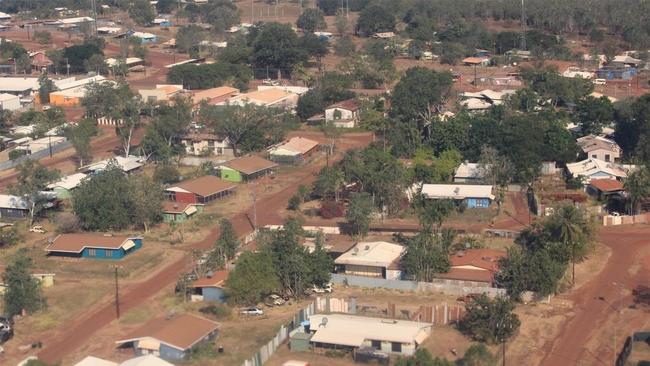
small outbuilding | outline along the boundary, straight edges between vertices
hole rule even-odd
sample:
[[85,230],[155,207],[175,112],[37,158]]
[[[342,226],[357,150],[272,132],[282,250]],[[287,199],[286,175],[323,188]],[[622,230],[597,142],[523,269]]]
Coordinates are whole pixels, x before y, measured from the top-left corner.
[[191,298],[192,301],[206,301],[219,302],[221,303],[225,301],[225,297],[224,284],[228,277],[229,271],[225,270],[209,273],[205,278],[198,279],[191,284],[192,291]]
[[219,176],[223,179],[228,181],[235,182],[250,181],[271,173],[273,169],[277,167],[277,163],[265,159],[257,156],[247,156],[231,160],[218,167]]
[[47,186],[47,189],[52,191],[56,193],[58,199],[62,199],[69,198],[73,190],[77,188],[87,176],[87,174],[81,173],[77,173],[62,177],[59,181],[52,183]]
[[335,259],[336,272],[341,274],[389,279],[401,279],[401,271],[399,265],[399,260],[405,252],[405,247],[401,245],[382,241],[376,242],[360,242],[339,257]]
[[271,147],[268,150],[271,160],[282,163],[301,163],[308,159],[317,149],[319,145],[318,142],[302,137],[294,137],[283,143]]
[[165,196],[171,201],[183,203],[199,203],[204,204],[229,195],[233,193],[236,187],[236,184],[221,179],[211,175],[209,175],[181,182],[165,189]]
[[203,204],[194,203],[190,203],[167,201],[163,201],[162,203],[163,221],[168,222],[183,222],[188,220],[195,215],[203,211]]

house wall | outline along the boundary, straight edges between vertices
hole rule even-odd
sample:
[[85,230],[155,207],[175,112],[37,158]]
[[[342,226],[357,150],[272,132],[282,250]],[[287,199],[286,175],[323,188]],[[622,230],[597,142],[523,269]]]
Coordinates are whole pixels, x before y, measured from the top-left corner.
[[344,271],[345,274],[362,276],[367,277],[373,277],[384,278],[384,267],[367,266],[359,265],[345,264]]
[[193,193],[177,192],[175,192],[175,193],[173,201],[187,203],[198,203],[197,195]]
[[126,251],[122,248],[116,249],[104,249],[86,248],[82,251],[81,258],[102,259],[107,259],[118,260],[135,251],[142,247],[142,239],[134,239],[135,246],[128,251]]
[[485,208],[489,207],[490,203],[490,200],[486,198],[466,198],[465,201],[467,207],[470,208]]
[[197,141],[193,141],[183,140],[182,143],[185,147],[187,153],[196,156],[200,156],[206,154],[217,156],[234,156],[233,150],[230,147],[226,140],[220,141],[209,140]]
[[243,177],[241,173],[239,171],[225,167],[220,168],[220,178],[221,178],[225,180],[238,183],[243,181]]
[[397,280],[401,279],[402,273],[402,271],[400,270],[388,270],[387,268],[386,273],[386,279],[393,280]]
[[165,360],[173,361],[177,361],[185,359],[186,353],[175,348],[170,347],[162,343],[161,342],[160,349],[160,355],[159,357]]
[[393,342],[384,341],[380,341],[380,348],[373,347],[373,343],[372,340],[365,340],[362,345],[362,347],[368,347],[377,349],[379,351],[391,354],[395,354],[409,356],[414,354],[416,349],[415,343],[401,343],[401,352],[394,352],[392,349]]
[[21,108],[20,99],[20,98],[16,96],[15,98],[10,99],[0,102],[0,109],[4,110],[13,111]]
[[[325,116],[326,122],[331,122],[337,120],[347,120],[354,119],[358,116],[355,112],[348,110],[340,108],[331,108],[325,110]],[[337,110],[340,112],[341,116],[339,119],[335,118],[335,114]]]
[[7,208],[0,208],[0,218],[17,219],[23,218],[27,216],[28,216],[28,210],[24,210]]
[[66,107],[76,106],[80,104],[80,99],[77,97],[66,96],[54,93],[50,93],[50,104],[56,106],[68,106]]
[[225,301],[225,293],[223,289],[221,288],[209,287],[205,287],[201,289],[202,293],[203,299],[205,301],[214,301],[222,303]]
[[[620,157],[620,153],[604,149],[599,149],[589,152],[588,157],[597,159],[608,162],[613,162],[618,161]],[[609,160],[608,161],[607,156],[609,156]]]

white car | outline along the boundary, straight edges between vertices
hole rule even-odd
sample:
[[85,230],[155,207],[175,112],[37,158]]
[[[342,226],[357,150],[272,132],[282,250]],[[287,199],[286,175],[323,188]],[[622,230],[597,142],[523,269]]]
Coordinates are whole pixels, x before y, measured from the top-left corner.
[[241,309],[240,314],[245,315],[256,316],[260,316],[264,314],[263,310],[259,309],[261,308],[253,307],[249,307],[251,308],[245,308]]
[[37,225],[32,227],[28,230],[31,232],[38,233],[42,233],[40,234],[46,233],[46,230],[42,227],[43,226]]
[[319,287],[315,285],[313,286],[312,291],[315,293],[331,293],[333,289],[332,284],[333,283],[328,283],[321,287]]

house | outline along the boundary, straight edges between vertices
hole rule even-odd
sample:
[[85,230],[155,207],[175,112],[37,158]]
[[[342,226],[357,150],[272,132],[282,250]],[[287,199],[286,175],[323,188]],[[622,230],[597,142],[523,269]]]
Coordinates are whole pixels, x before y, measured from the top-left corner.
[[473,57],[468,57],[462,60],[463,64],[467,66],[489,66],[490,64],[490,58],[488,57],[477,57],[471,56]]
[[201,102],[205,102],[209,105],[216,105],[224,103],[227,100],[240,93],[239,89],[234,88],[226,86],[219,87],[203,90],[197,90],[192,93],[192,101],[195,108],[199,106]]
[[139,38],[142,44],[156,43],[157,41],[157,37],[155,34],[144,32],[129,32],[131,37],[134,37]]
[[466,205],[467,208],[487,208],[496,197],[492,194],[493,186],[491,185],[474,185],[452,184],[423,184],[421,192],[425,198],[432,199],[448,199],[461,202]]
[[331,105],[325,109],[325,121],[328,123],[333,123],[335,127],[346,128],[355,128],[359,120],[360,105],[356,99],[349,99],[344,101]]
[[73,79],[71,80],[67,79],[61,82],[55,83],[59,90],[54,92],[50,93],[50,104],[57,106],[77,106],[81,104],[81,100],[86,94],[88,90],[86,86],[96,83],[109,83],[114,84],[114,82],[108,80],[99,74],[98,76],[90,77],[77,80]]
[[115,35],[120,33],[121,31],[122,33],[122,28],[120,27],[112,27],[107,26],[103,27],[98,27],[97,30],[98,34],[103,35]]
[[123,62],[126,67],[129,68],[137,66],[144,65],[144,60],[140,58],[136,57],[129,57],[125,58],[107,58],[105,61],[107,66],[110,68],[114,67],[118,65],[118,63]]
[[134,252],[142,247],[142,238],[137,236],[131,237],[84,233],[82,234],[62,234],[53,239],[46,249],[49,256],[56,257],[86,258],[99,259],[121,259]]
[[389,279],[401,279],[401,271],[399,267],[399,261],[406,249],[403,245],[380,241],[375,242],[359,242],[348,251],[335,259],[336,272],[341,274]]
[[9,20],[11,19],[11,15],[8,14],[3,12],[0,12],[0,20]]
[[293,109],[297,106],[299,96],[294,93],[286,91],[280,88],[271,88],[267,89],[259,90],[238,95],[231,98],[226,101],[225,104],[243,106],[247,104],[252,104],[260,106]]
[[490,286],[494,286],[494,276],[499,270],[499,260],[507,255],[505,252],[486,248],[480,248],[476,249],[468,249],[457,252],[449,257],[450,264],[450,268],[447,273],[439,274],[435,277],[463,282],[470,282],[475,285]]
[[611,196],[616,196],[623,197],[625,190],[623,182],[613,179],[592,179],[587,186],[586,192],[601,200],[608,200]]
[[203,211],[203,204],[191,203],[187,203],[167,201],[162,201],[163,222],[183,222],[189,219],[194,215]]
[[5,93],[0,93],[0,110],[14,111],[20,109],[21,107],[20,97],[16,95]]
[[29,141],[16,147],[15,149],[24,151],[26,155],[33,154],[40,151],[50,149],[54,146],[62,143],[66,141],[66,138],[61,136],[49,136],[38,139]]
[[315,152],[319,144],[315,141],[301,137],[294,137],[283,143],[271,147],[268,150],[271,160],[278,162],[293,163],[298,163],[304,161]]
[[6,220],[7,219],[18,219],[23,218],[28,216],[30,211],[29,206],[27,200],[21,197],[12,195],[0,194],[0,219]]
[[460,93],[460,105],[469,111],[483,111],[495,105],[500,105],[504,103],[507,97],[514,94],[515,90],[508,90],[496,91],[488,89],[478,92],[468,92]]
[[138,92],[144,102],[152,103],[153,104],[161,102],[167,102],[175,96],[180,94],[184,90],[182,85],[172,85],[160,84],[156,85],[154,89],[142,89],[138,90]]
[[274,168],[278,166],[275,162],[270,161],[257,156],[246,156],[231,160],[218,167],[219,175],[224,180],[235,182],[250,181],[271,173]]
[[119,348],[133,348],[135,355],[154,355],[165,360],[174,361],[184,360],[189,356],[189,352],[205,342],[209,341],[217,336],[219,326],[216,322],[189,314],[171,315],[151,320],[122,339],[116,342]]
[[33,91],[38,90],[39,86],[38,78],[28,77],[0,77],[0,93],[6,93],[16,95],[22,97],[26,97],[32,95]]
[[192,132],[184,135],[179,138],[181,145],[183,145],[187,154],[197,156],[211,155],[216,156],[233,156],[234,152],[227,138],[210,133],[202,133]]
[[309,331],[312,335],[309,341],[315,349],[341,349],[354,351],[363,348],[371,348],[381,352],[406,356],[413,355],[417,349],[430,335],[432,328],[432,324],[428,323],[380,318],[375,318],[341,314],[317,314],[309,317]]
[[171,201],[183,203],[199,203],[204,204],[226,196],[234,192],[236,184],[223,180],[211,175],[208,175],[193,179],[181,182],[165,189],[165,196]]
[[206,277],[195,280],[190,286],[192,288],[191,301],[206,301],[219,302],[223,303],[225,300],[224,284],[228,277],[229,271],[225,270],[221,270],[213,273],[209,273]]
[[614,79],[623,80],[631,80],[637,73],[636,68],[628,67],[605,66],[596,70],[596,77],[600,79],[611,80],[616,80]]
[[610,162],[609,163],[598,159],[589,158],[582,161],[566,164],[566,168],[568,173],[571,177],[583,179],[584,183],[588,183],[593,179],[608,179],[621,180],[627,177],[628,171],[634,168],[633,166],[628,166],[628,167],[618,164]]
[[531,51],[524,50],[512,49],[513,50],[506,51],[505,54],[506,55],[510,57],[515,57],[522,60],[528,60],[532,59],[532,55]]
[[29,56],[31,60],[32,69],[39,71],[47,68],[52,65],[53,65],[53,61],[48,57],[47,57],[45,53],[40,51],[35,52],[29,52]]
[[456,169],[454,175],[453,181],[456,183],[474,183],[482,181],[485,177],[485,173],[480,167],[478,163],[462,162]]
[[621,55],[615,56],[612,60],[610,64],[611,66],[622,67],[627,67],[638,68],[640,64],[644,62],[640,59],[639,59],[632,57],[627,54],[623,54]]
[[616,162],[621,159],[622,151],[619,145],[613,140],[604,137],[592,135],[588,135],[577,139],[577,143],[584,154],[589,158],[597,159],[606,162]]
[[152,23],[153,24],[157,26],[164,27],[171,27],[172,25],[171,21],[169,19],[161,18],[157,18],[153,20]]
[[64,199],[70,197],[73,190],[78,187],[87,176],[87,174],[81,173],[77,173],[62,177],[59,181],[52,183],[47,186],[47,189],[54,191],[59,199]]
[[103,160],[86,166],[81,168],[83,172],[88,174],[95,173],[95,174],[107,169],[107,168],[111,163],[114,164],[125,173],[128,174],[133,173],[141,169],[144,165],[140,157],[130,155],[129,157],[116,156],[112,158]]
[[[46,288],[51,287],[54,285],[55,274],[46,271],[36,270],[31,271],[31,276],[38,281],[42,288]],[[6,270],[5,266],[0,265],[0,296],[5,292],[7,286],[3,281],[3,277]]]
[[562,74],[563,77],[570,78],[580,78],[589,80],[594,78],[594,73],[590,71],[583,70],[577,67],[568,67]]

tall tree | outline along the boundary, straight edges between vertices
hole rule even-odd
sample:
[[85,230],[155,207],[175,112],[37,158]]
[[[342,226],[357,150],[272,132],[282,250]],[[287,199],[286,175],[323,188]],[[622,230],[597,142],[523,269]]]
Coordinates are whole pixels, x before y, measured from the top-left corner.
[[240,243],[233,226],[229,220],[224,218],[220,222],[220,234],[209,256],[208,262],[212,263],[214,268],[222,268],[228,260],[230,260],[234,258],[238,248],[240,247]]
[[395,30],[396,22],[394,13],[390,11],[387,7],[380,4],[371,4],[366,7],[360,12],[356,27],[356,32],[366,36],[369,36],[378,32],[387,32]]
[[478,164],[478,170],[480,174],[487,183],[493,185],[496,189],[497,193],[496,197],[497,207],[497,216],[500,212],[504,202],[508,186],[511,183],[514,173],[512,165],[509,159],[498,152],[495,148],[488,146],[481,147],[481,155]]
[[128,180],[129,186],[129,195],[131,199],[131,213],[132,222],[142,226],[147,233],[150,226],[162,220],[162,211],[161,206],[163,198],[163,190],[161,185],[153,180],[147,175],[143,174],[130,176]]
[[491,344],[502,343],[515,334],[521,324],[517,315],[513,313],[514,305],[509,299],[502,297],[491,299],[485,295],[481,295],[466,304],[466,313],[460,324],[460,329],[477,341],[491,343]]
[[92,160],[91,138],[97,134],[97,128],[96,121],[90,118],[84,118],[76,125],[67,127],[64,131],[67,140],[71,142],[76,152],[80,167]]
[[421,67],[415,67],[407,70],[405,74],[396,85],[393,92],[391,114],[403,122],[409,122],[416,121],[421,128],[428,114],[442,111],[442,106],[447,99],[452,83],[452,77],[450,73],[446,72],[438,72]]
[[497,362],[495,357],[483,343],[471,345],[466,351],[460,361],[460,366],[496,366]]
[[317,8],[307,8],[301,13],[296,22],[297,27],[302,31],[312,33],[317,30],[321,30],[326,28],[326,25],[323,12]]
[[135,0],[130,3],[128,10],[129,17],[137,24],[141,26],[146,26],[150,25],[153,21],[155,17],[154,9],[148,0]]
[[297,36],[288,24],[271,23],[267,23],[263,25],[253,43],[252,64],[259,69],[266,68],[290,74],[295,65],[306,60],[306,54],[300,47]]
[[230,273],[226,282],[226,293],[228,297],[228,302],[240,305],[253,305],[262,301],[264,297],[277,290],[280,286],[278,278],[276,274],[272,257],[268,252],[263,251],[261,252],[245,252],[238,258],[236,266]]
[[19,250],[8,263],[5,272],[2,277],[3,282],[6,287],[3,297],[4,303],[4,312],[11,317],[22,314],[23,311],[30,313],[37,311],[45,307],[46,303],[39,281],[30,274],[33,267],[33,261],[23,250]]
[[419,281],[431,282],[437,273],[447,273],[450,267],[447,248],[449,243],[444,243],[446,237],[436,235],[428,230],[423,230],[413,237],[405,240],[406,248],[406,252],[402,258],[401,263],[408,276],[414,280]]
[[353,195],[350,200],[346,215],[346,219],[353,235],[357,235],[363,237],[367,235],[372,218],[372,215],[375,208],[370,195],[364,191]]
[[344,181],[343,173],[339,167],[323,167],[314,182],[314,193],[322,198],[334,198],[335,202],[340,198],[338,194]]
[[17,182],[13,185],[9,187],[9,191],[18,196],[22,197],[26,202],[30,211],[30,225],[34,223],[34,218],[43,210],[48,202],[47,196],[42,193],[48,184],[59,178],[59,172],[49,170],[38,162],[28,159],[23,162],[17,167],[18,173]]
[[48,104],[50,101],[50,93],[54,92],[54,91],[58,90],[56,86],[52,80],[48,78],[47,73],[43,73],[38,77],[39,85],[39,99],[41,104]]
[[627,207],[630,214],[637,214],[640,208],[640,204],[645,197],[650,197],[650,170],[645,166],[643,166],[628,175],[624,182],[624,186],[628,194],[626,202]]

